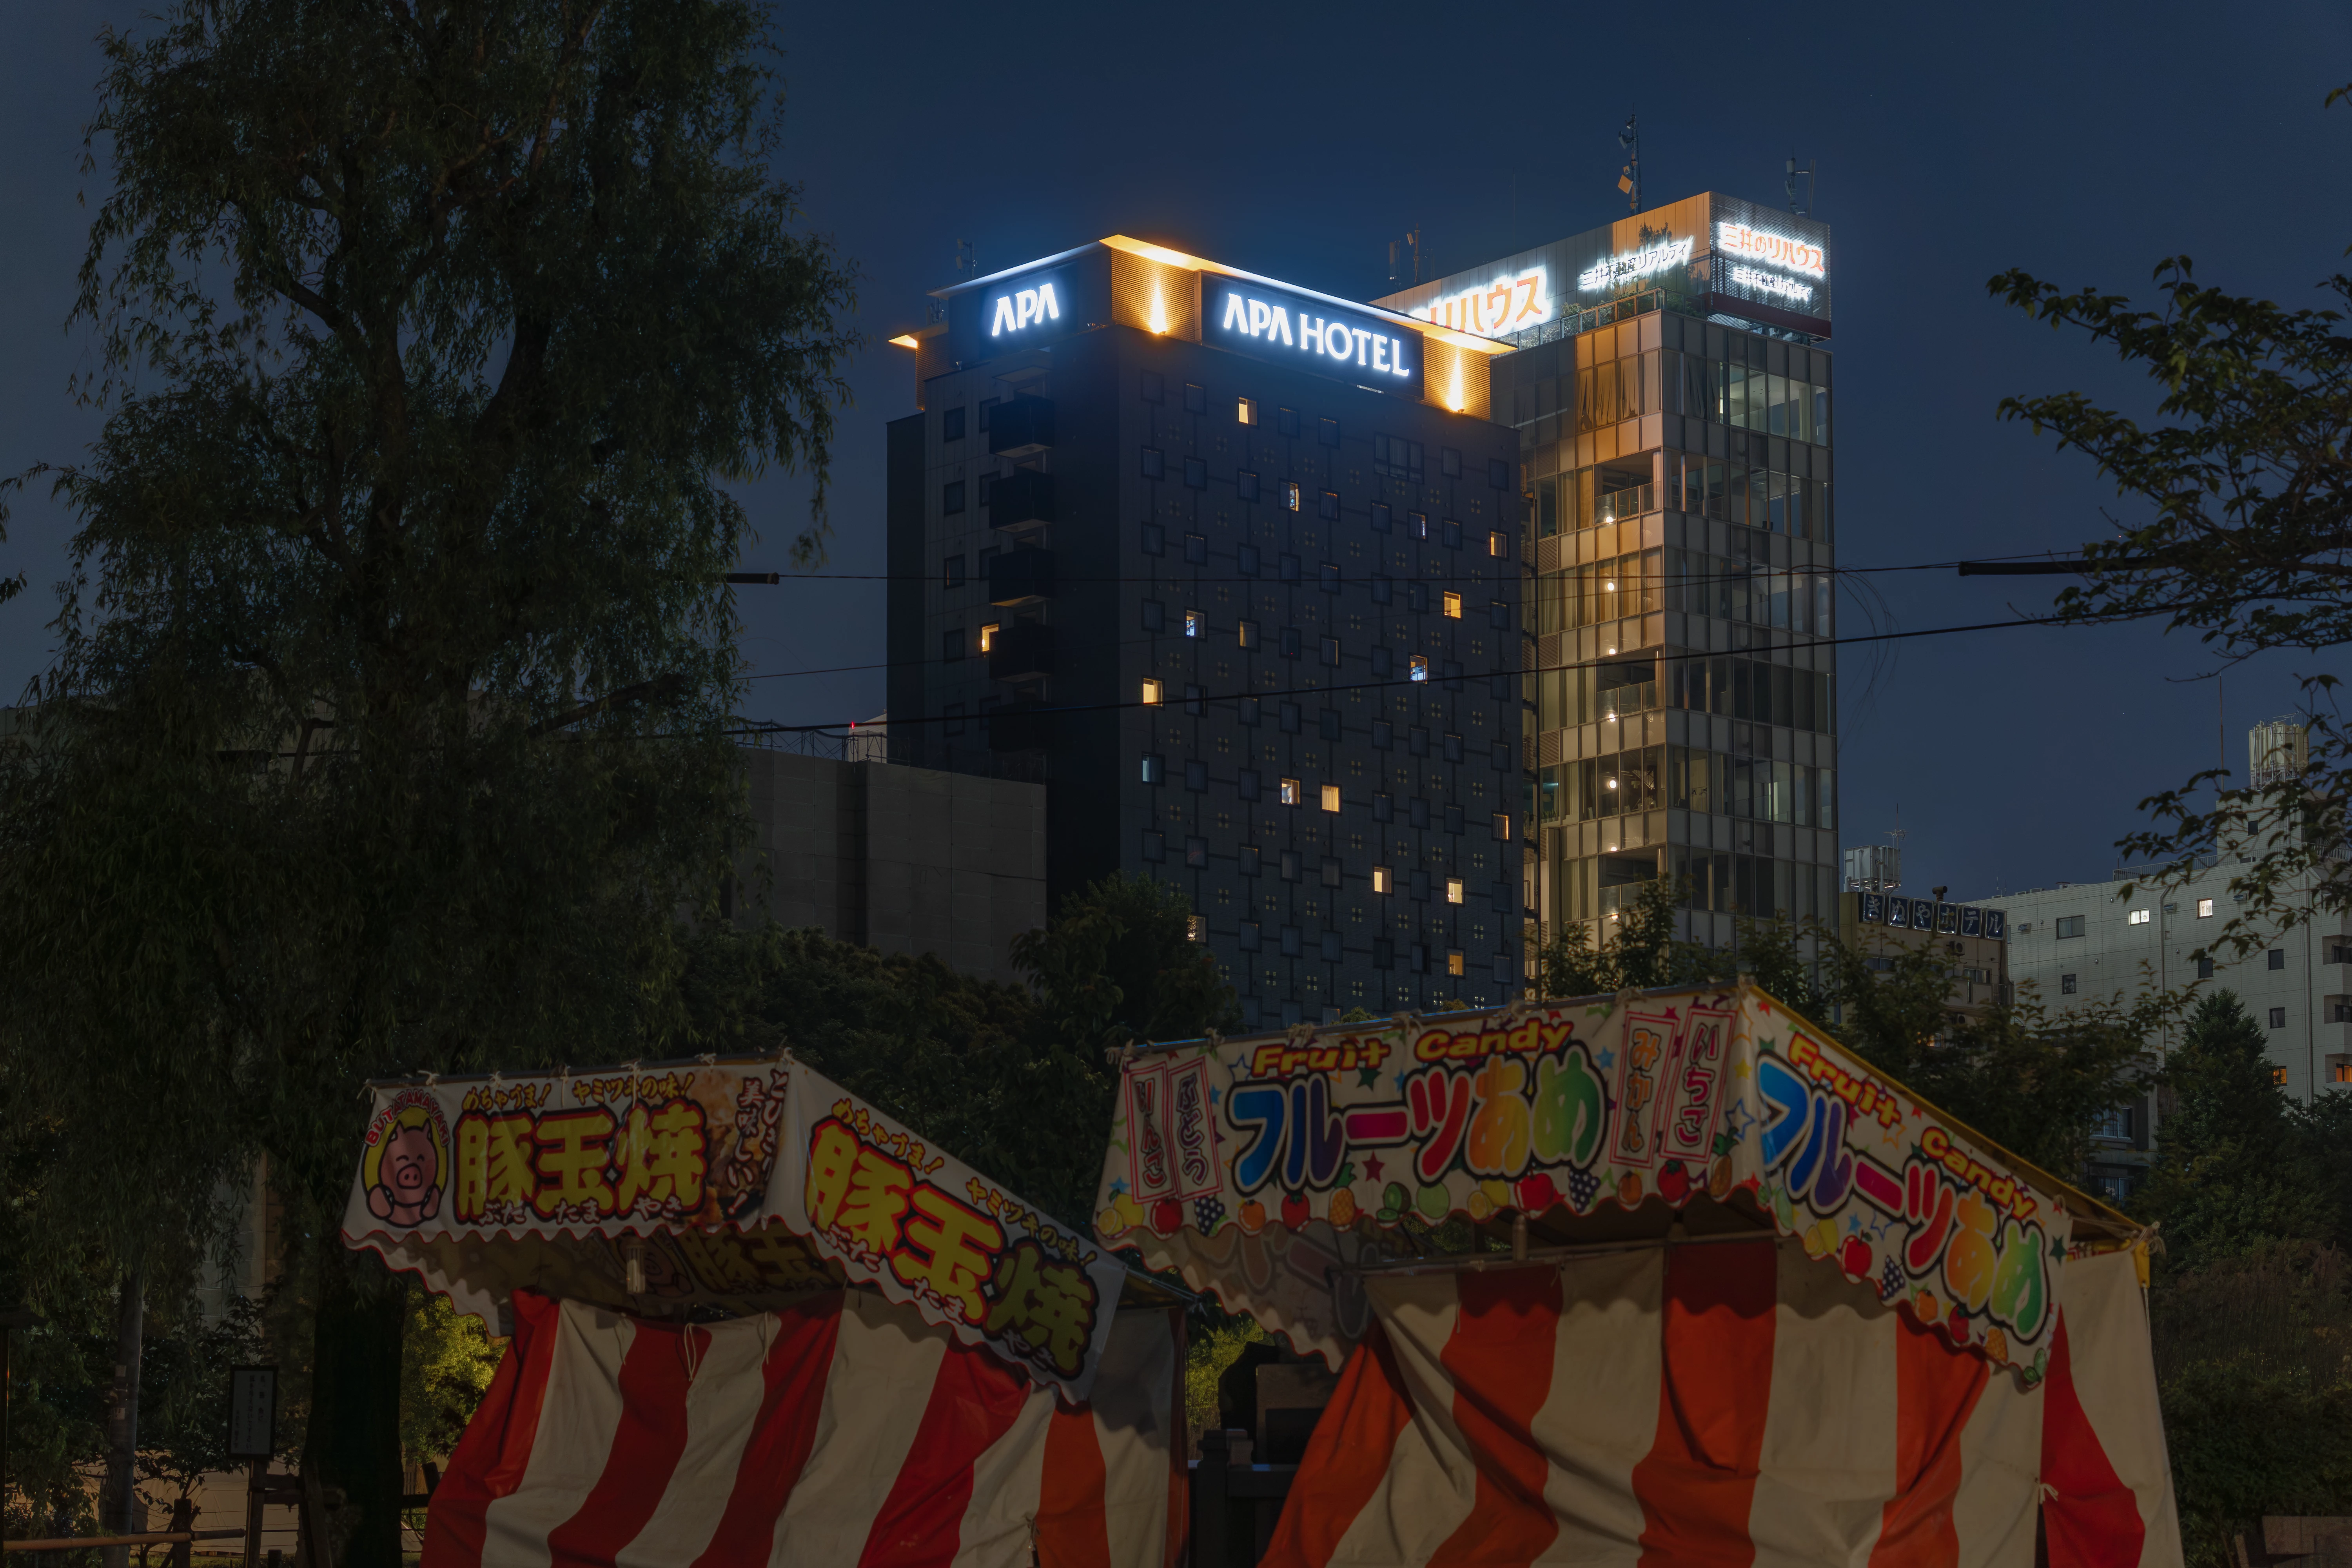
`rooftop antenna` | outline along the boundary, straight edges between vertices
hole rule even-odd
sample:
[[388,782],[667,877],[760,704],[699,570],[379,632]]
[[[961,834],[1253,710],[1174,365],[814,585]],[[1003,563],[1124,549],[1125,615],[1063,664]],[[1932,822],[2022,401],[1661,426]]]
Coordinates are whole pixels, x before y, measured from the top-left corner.
[[968,238],[956,240],[955,269],[960,282],[972,280],[979,276],[976,241]]
[[[1786,187],[1790,211],[1794,215],[1811,216],[1815,202],[1817,181],[1817,162],[1810,160],[1801,170],[1792,153],[1788,156]],[[1801,207],[1798,195],[1798,182],[1801,176],[1805,182],[1805,198]]]
[[1641,210],[1637,116],[1630,108],[1628,119],[1619,137],[1627,160],[1622,169],[1618,188],[1629,197],[1629,213],[1638,214]]

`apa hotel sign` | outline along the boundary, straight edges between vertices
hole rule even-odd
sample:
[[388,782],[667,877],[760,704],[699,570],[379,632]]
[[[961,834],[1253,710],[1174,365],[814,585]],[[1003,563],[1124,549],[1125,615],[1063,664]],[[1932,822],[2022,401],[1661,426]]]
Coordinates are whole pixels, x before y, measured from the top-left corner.
[[1207,273],[1202,279],[1202,342],[1382,390],[1394,390],[1418,398],[1423,380],[1420,333],[1371,315],[1335,309],[1328,300],[1255,281]]

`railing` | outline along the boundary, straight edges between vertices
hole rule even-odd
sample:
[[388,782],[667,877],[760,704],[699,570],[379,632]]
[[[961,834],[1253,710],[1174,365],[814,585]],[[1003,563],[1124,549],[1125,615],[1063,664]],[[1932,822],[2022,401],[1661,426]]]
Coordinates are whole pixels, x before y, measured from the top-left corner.
[[1601,494],[1596,500],[1593,526],[1633,518],[1643,513],[1658,510],[1657,487],[1654,482]]
[[731,732],[739,745],[835,761],[883,763],[887,761],[887,736],[884,725],[856,726],[845,732],[788,729],[766,724],[749,724]]

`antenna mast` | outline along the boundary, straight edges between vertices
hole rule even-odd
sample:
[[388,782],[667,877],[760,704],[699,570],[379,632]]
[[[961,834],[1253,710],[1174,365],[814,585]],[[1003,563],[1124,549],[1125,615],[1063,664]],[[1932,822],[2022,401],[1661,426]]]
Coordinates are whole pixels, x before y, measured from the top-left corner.
[[[1811,216],[1815,204],[1817,186],[1817,161],[1809,161],[1801,170],[1791,151],[1786,164],[1787,174],[1786,188],[1790,210],[1792,215]],[[1804,201],[1801,207],[1798,195],[1798,182],[1801,176],[1806,182]]]
[[1619,139],[1627,158],[1622,169],[1618,188],[1629,198],[1629,213],[1637,215],[1642,209],[1640,191],[1640,165],[1638,144],[1637,114],[1630,109],[1628,119]]

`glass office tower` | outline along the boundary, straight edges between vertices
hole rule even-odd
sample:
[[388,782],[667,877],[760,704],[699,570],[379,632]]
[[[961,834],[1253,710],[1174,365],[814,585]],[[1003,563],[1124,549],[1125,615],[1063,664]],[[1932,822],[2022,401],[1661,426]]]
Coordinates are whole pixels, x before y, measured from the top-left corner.
[[1828,230],[1813,220],[1707,193],[1389,297],[1382,306],[1511,343],[1516,351],[1493,362],[1493,417],[1517,429],[1529,518],[1524,723],[1535,836],[1526,847],[1531,951],[1580,921],[1598,940],[1646,885],[1667,877],[1681,889],[1685,936],[1727,949],[1739,915],[1836,916],[1835,537]]

